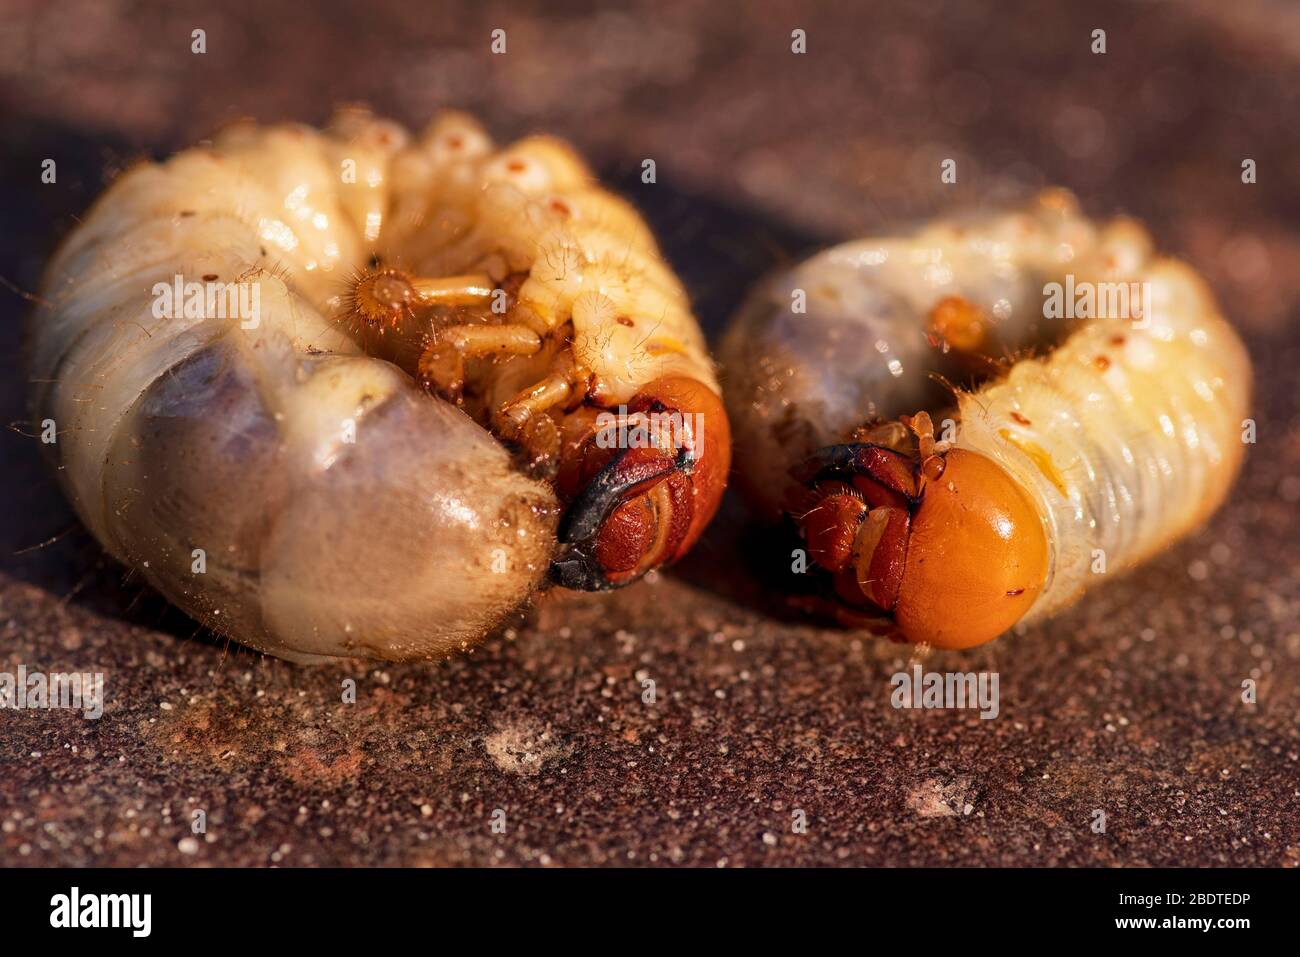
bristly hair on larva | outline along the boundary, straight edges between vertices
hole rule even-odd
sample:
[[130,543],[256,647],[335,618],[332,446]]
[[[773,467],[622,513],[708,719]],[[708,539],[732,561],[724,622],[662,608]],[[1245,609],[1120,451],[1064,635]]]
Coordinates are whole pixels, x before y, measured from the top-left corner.
[[404,321],[411,321],[414,317],[414,291],[405,273],[390,266],[364,269],[354,269],[341,285],[340,300],[341,304],[340,315],[354,332],[360,332],[363,327],[393,327]]
[[[78,516],[106,550],[203,625],[251,647],[303,662],[336,657],[437,658],[477,642],[543,587],[597,590],[625,586],[688,552],[716,511],[729,471],[729,431],[712,364],[686,294],[636,210],[601,187],[571,147],[543,135],[498,148],[472,118],[446,112],[417,136],[364,110],[347,109],[325,129],[240,122],[162,164],[141,163],[118,177],[56,253],[45,275],[45,308],[32,317],[33,406],[39,421],[57,421],[59,441],[47,447]],[[622,422],[651,408],[708,418],[709,441],[670,448],[606,448],[598,441],[604,416]]]
[[[1250,404],[1251,371],[1247,353],[1203,282],[1186,264],[1156,255],[1146,231],[1128,219],[1099,224],[1081,215],[1072,196],[1056,189],[1023,209],[934,221],[910,233],[854,241],[821,253],[760,285],[725,336],[721,351],[736,442],[748,452],[738,480],[758,514],[774,520],[785,514],[803,539],[815,567],[803,582],[802,605],[812,604],[847,625],[878,629],[883,619],[894,637],[947,649],[976,645],[1068,606],[1105,572],[1128,569],[1198,527],[1223,501],[1245,455],[1241,429]],[[792,294],[806,290],[806,314],[791,311]],[[909,441],[885,432],[891,420],[914,434]],[[1077,293],[1062,312],[1063,289]]]

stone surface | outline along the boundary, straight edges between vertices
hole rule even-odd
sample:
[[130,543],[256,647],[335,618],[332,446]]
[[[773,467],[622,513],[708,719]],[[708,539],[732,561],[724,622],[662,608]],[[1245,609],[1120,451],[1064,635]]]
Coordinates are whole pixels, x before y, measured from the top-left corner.
[[[299,668],[212,641],[108,561],[71,517],[23,424],[22,299],[0,291],[0,400],[11,428],[0,441],[0,669],[104,671],[109,704],[98,722],[67,712],[0,712],[0,864],[625,864],[1266,864],[1299,864],[1300,446],[1298,295],[1300,12],[1287,2],[1024,5],[1004,2],[823,5],[650,3],[592,16],[575,5],[397,4],[268,5],[86,3],[8,4],[0,15],[0,99],[4,138],[0,277],[31,291],[49,250],[114,172],[138,155],[165,155],[241,114],[322,122],[334,101],[363,99],[413,125],[443,104],[477,111],[500,138],[539,128],[569,136],[651,219],[714,334],[750,282],[817,243],[1062,183],[1097,215],[1126,210],[1150,222],[1162,246],[1192,260],[1208,276],[1257,360],[1259,439],[1229,505],[1200,533],[1051,623],[966,654],[933,654],[927,668],[1000,672],[1001,715],[893,710],[889,675],[909,665],[909,649],[807,624],[772,600],[754,563],[775,562],[734,501],[684,567],[616,595],[547,602],[466,658],[426,665]],[[643,187],[637,175],[644,157],[657,159],[659,183]],[[939,185],[938,163],[958,159],[958,185]],[[489,54],[490,30],[507,29],[508,54]],[[58,184],[39,184],[41,159],[57,159]],[[807,55],[788,52],[793,28],[808,31]],[[1258,160],[1259,184],[1239,182],[1245,157]],[[208,53],[190,54],[192,29],[207,30]],[[1107,54],[1089,52],[1095,27],[1107,29]],[[1258,704],[1241,703],[1246,678],[1257,681]],[[357,681],[357,704],[341,703],[346,678]],[[206,813],[207,834],[191,833],[193,811]],[[1095,810],[1106,812],[1106,833],[1091,831]]]

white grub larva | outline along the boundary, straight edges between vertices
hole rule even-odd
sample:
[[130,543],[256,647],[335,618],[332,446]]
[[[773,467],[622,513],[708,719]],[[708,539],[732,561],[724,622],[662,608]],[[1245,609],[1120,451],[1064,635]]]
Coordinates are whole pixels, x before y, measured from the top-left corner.
[[931,223],[911,234],[852,242],[825,251],[762,286],[729,331],[720,349],[737,449],[737,479],[758,511],[772,519],[788,513],[804,538],[819,594],[805,600],[845,622],[918,643],[957,649],[991,640],[1018,621],[1044,617],[1072,603],[1104,572],[1128,569],[1199,526],[1222,503],[1241,464],[1252,377],[1247,353],[1202,280],[1184,263],[1155,255],[1147,231],[1127,219],[1098,225],[1080,215],[1072,195],[1049,190],[1024,210]]
[[[82,521],[108,550],[204,625],[255,648],[298,661],[350,655],[398,660],[437,657],[479,640],[547,581],[588,590],[622,585],[689,550],[716,509],[728,472],[729,434],[710,360],[684,291],[633,208],[597,186],[584,163],[560,141],[535,136],[498,151],[472,118],[446,113],[418,138],[361,110],[344,110],[327,130],[241,123],[162,164],[142,164],[121,175],[64,243],[49,266],[30,342],[36,416],[57,422],[57,472]],[[596,439],[614,421],[652,412],[682,414],[674,446],[609,447]]]

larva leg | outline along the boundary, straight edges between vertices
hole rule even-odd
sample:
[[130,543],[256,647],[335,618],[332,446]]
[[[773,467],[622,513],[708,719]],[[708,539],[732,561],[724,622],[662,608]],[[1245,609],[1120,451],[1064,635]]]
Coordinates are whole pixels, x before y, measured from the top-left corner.
[[925,478],[931,481],[936,481],[942,476],[944,468],[943,456],[950,448],[950,443],[936,441],[932,421],[928,412],[922,410],[914,416],[905,416],[900,419],[901,424],[915,433],[918,447],[918,456],[921,471]]
[[[477,325],[493,315],[489,306],[496,289],[487,273],[478,273],[441,277],[418,276],[389,266],[380,266],[356,275],[335,302],[336,317],[371,353],[394,363],[450,401],[459,401],[463,384],[463,358],[493,352],[491,335],[473,334],[458,337],[438,328],[465,323]],[[498,340],[509,351],[522,345],[507,338]]]
[[463,393],[465,360],[496,355],[533,355],[541,349],[542,342],[537,333],[524,325],[455,325],[436,330],[433,340],[423,350],[417,363],[421,379],[442,397],[457,402]]
[[[545,372],[489,411],[488,424],[495,435],[519,448],[522,467],[531,476],[555,481],[568,510],[560,533],[561,553],[553,566],[553,580],[566,587],[596,591],[629,583],[651,569],[684,555],[713,513],[725,482],[726,465],[716,466],[728,454],[729,434],[717,395],[703,383],[683,377],[667,377],[645,387],[627,404],[626,411],[604,413],[587,402],[594,378],[572,355],[573,328],[567,323],[541,334],[527,321],[531,312],[513,297],[500,318],[487,310],[486,277],[457,277],[451,281],[414,278],[390,269],[363,278],[349,300],[370,326],[380,323],[395,336],[423,336],[429,340],[421,349],[415,366],[420,378],[442,397],[461,402],[466,392],[466,362],[489,357],[534,357],[550,342],[557,350]],[[598,436],[636,433],[639,421],[653,415],[681,425],[682,435],[645,447],[602,448]],[[705,456],[704,438],[695,422],[710,419],[709,467],[699,467]]]
[[[574,357],[575,324],[540,325],[518,279],[502,284],[511,288],[502,315],[489,310],[484,277],[470,276],[434,281],[387,269],[362,277],[347,302],[368,328],[381,330],[398,365],[411,362],[397,341],[419,339],[422,343],[413,367],[421,380],[444,399],[469,403],[475,384],[467,382],[470,361],[494,357],[504,361],[551,355],[549,363],[527,367],[532,370],[503,402],[488,402],[482,416],[493,433],[517,449],[519,463],[528,475],[554,482],[567,508],[552,578],[565,587],[596,591],[625,584],[685,553],[716,508],[725,480],[729,435],[722,406],[709,386],[684,376],[669,376],[649,384],[617,411],[605,411],[594,398],[596,377]],[[641,420],[655,417],[678,424],[680,434],[635,449],[603,444],[599,436],[636,434]],[[706,454],[700,422],[710,419],[709,466],[700,468]],[[611,314],[611,325],[621,330],[635,329],[634,320]]]
[[520,433],[531,419],[555,407],[566,404],[578,390],[582,377],[576,369],[570,368],[555,372],[521,392],[502,406],[495,418],[495,424],[502,434],[511,437]]
[[554,478],[559,468],[561,445],[559,428],[549,412],[554,409],[562,409],[584,393],[588,376],[562,354],[552,365],[552,372],[536,383],[523,390],[502,405],[495,413],[493,423],[495,431],[504,438],[517,443],[523,449],[526,467],[531,474]]
[[380,268],[355,278],[346,301],[346,310],[368,325],[393,327],[410,318],[415,309],[441,305],[477,305],[489,302],[495,287],[486,274],[479,274],[444,277],[413,277],[400,270],[389,268]]

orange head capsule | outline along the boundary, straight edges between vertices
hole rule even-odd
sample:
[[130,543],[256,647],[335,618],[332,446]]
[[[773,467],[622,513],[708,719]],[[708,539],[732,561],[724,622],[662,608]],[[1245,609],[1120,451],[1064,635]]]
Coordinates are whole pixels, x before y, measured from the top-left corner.
[[946,648],[967,648],[990,641],[1014,625],[1032,606],[1045,582],[1048,566],[1047,540],[1036,508],[1018,483],[990,458],[961,449],[946,453],[943,474],[936,482],[927,482],[913,519],[907,558],[895,616],[900,631],[910,641]]
[[1020,485],[991,459],[969,450],[936,451],[923,436],[921,455],[909,456],[895,450],[867,444],[833,446],[818,453],[803,466],[799,477],[814,483],[813,505],[796,516],[813,561],[833,576],[833,590],[847,622],[873,615],[892,617],[894,631],[905,640],[950,649],[973,647],[999,637],[1028,611],[1044,586],[1048,567],[1047,539],[1037,509]]

